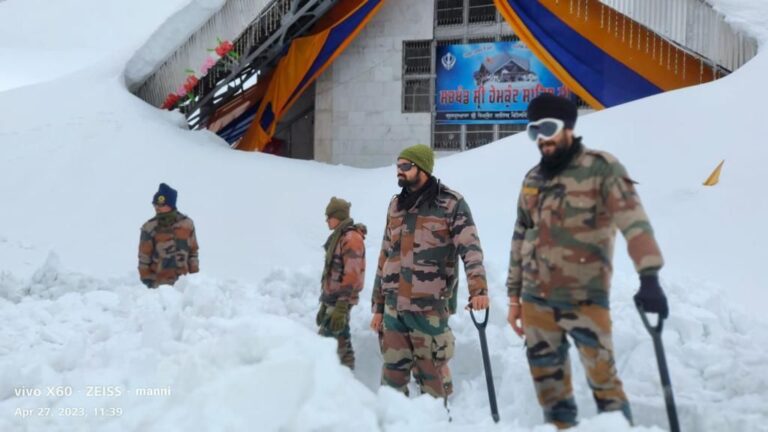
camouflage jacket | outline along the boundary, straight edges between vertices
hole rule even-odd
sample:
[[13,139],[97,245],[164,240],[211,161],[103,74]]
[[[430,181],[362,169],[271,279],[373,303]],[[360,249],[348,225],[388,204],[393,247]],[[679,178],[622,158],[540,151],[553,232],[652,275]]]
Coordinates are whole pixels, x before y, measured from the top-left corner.
[[358,304],[359,292],[363,289],[365,270],[365,247],[364,240],[366,232],[365,226],[361,224],[356,224],[345,229],[336,245],[332,255],[329,273],[323,282],[320,301],[329,305],[333,305],[339,300],[343,300],[352,305]]
[[165,284],[173,285],[180,275],[199,272],[198,248],[193,221],[181,213],[175,211],[168,222],[163,222],[163,216],[158,215],[146,222],[142,227],[139,248],[139,262],[138,269],[142,283],[152,288]]
[[533,296],[565,304],[573,304],[589,301],[608,307],[614,241],[617,227],[626,239],[630,256],[638,273],[655,273],[664,264],[650,224],[631,180],[622,164],[610,154],[583,148],[563,172],[549,180],[543,177],[537,165],[526,175],[518,202],[517,217],[514,230],[507,283],[508,295]]
[[420,198],[410,210],[397,210],[397,196],[390,202],[372,295],[373,313],[383,313],[385,302],[400,311],[424,312],[445,307],[451,294],[457,276],[456,267],[457,256],[461,256],[467,277],[470,296],[487,295],[487,285],[480,240],[468,205],[460,194],[444,186],[440,186],[435,203],[425,203]]

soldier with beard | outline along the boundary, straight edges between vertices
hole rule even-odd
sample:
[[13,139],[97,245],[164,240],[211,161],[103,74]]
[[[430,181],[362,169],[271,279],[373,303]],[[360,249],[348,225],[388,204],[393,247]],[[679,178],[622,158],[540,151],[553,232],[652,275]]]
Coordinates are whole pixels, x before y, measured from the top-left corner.
[[657,313],[662,317],[668,316],[667,300],[659,284],[658,273],[663,263],[650,223],[642,207],[634,185],[623,165],[609,153],[587,149],[573,131],[577,117],[577,108],[570,100],[545,93],[532,100],[528,109],[528,135],[540,148],[541,160],[525,177],[519,199],[512,243],[507,285],[509,300],[508,321],[518,335],[525,336],[528,362],[545,420],[562,429],[576,424],[577,409],[573,396],[567,334],[575,343],[599,412],[621,411],[631,423],[630,406],[617,373],[614,360],[609,303],[609,290],[612,271],[612,256],[616,227],[627,241],[629,254],[640,277],[640,287],[633,300],[646,311]]
[[373,290],[373,317],[370,328],[379,333],[384,362],[381,382],[407,394],[407,387],[412,372],[422,392],[446,400],[453,388],[448,364],[454,353],[454,337],[448,324],[451,302],[458,273],[456,267],[459,256],[463,261],[468,283],[470,307],[475,310],[488,308],[487,284],[480,241],[469,207],[462,195],[440,183],[432,174],[434,163],[434,153],[430,147],[421,144],[403,149],[397,161],[397,179],[402,191],[390,201],[382,245]]

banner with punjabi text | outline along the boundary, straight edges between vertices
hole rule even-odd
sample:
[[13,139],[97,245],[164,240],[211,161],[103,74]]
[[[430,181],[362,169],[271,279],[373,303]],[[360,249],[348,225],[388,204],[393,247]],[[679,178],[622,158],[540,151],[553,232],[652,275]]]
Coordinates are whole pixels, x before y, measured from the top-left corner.
[[519,41],[468,44],[437,46],[436,83],[435,88],[436,124],[503,124],[526,123],[526,109],[531,99],[543,92],[553,93],[561,96],[570,97],[570,91]]

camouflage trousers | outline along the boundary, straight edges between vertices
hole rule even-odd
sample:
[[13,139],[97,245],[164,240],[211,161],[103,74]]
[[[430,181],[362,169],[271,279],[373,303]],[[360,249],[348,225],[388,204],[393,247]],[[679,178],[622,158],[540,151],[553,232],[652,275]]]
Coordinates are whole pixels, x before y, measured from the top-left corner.
[[355,362],[355,356],[351,341],[351,336],[349,324],[350,318],[350,312],[347,313],[345,326],[339,331],[334,331],[329,328],[331,314],[334,310],[334,306],[326,305],[321,305],[321,311],[323,307],[326,311],[318,321],[319,329],[318,333],[322,336],[335,338],[337,342],[337,354],[341,363],[349,368],[354,370]]
[[573,395],[570,361],[568,355],[569,343],[565,335],[570,335],[575,343],[599,412],[621,411],[631,423],[631,410],[615,366],[613,351],[610,311],[605,307],[594,305],[555,307],[542,300],[525,299],[522,306],[522,314],[529,365],[539,402],[543,409],[545,421],[555,424],[559,428],[571,427],[577,423],[577,409]]
[[452,358],[454,350],[454,336],[448,325],[449,312],[445,311],[411,312],[405,311],[399,312],[392,306],[386,304],[383,319],[383,329],[379,336],[382,355],[384,360],[381,382],[408,395],[408,384],[412,373],[422,392],[440,398],[445,398],[452,393],[452,382],[448,362]]

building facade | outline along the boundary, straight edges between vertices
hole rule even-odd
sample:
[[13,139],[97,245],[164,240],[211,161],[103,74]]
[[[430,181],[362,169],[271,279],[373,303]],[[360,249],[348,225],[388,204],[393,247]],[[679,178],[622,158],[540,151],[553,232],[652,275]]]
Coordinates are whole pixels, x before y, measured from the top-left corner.
[[416,143],[430,144],[437,152],[454,152],[477,147],[520,131],[523,126],[494,124],[476,125],[437,125],[435,121],[435,53],[439,45],[516,40],[509,25],[498,14],[492,0],[390,0],[343,53],[317,81],[314,97],[314,160],[360,167],[376,167],[391,164],[394,156],[403,148]]

